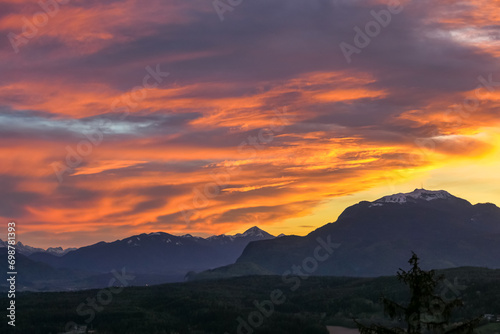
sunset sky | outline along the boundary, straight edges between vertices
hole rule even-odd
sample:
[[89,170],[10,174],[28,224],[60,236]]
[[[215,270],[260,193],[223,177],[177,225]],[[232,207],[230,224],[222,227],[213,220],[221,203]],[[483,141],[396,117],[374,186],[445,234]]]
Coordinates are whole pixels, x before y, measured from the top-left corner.
[[[42,0],[48,15],[36,0],[0,0],[0,219],[17,221],[19,241],[34,246],[79,246],[157,231],[204,236],[241,232],[255,224],[269,232],[302,235],[335,219],[348,205],[398,192],[408,192],[421,187],[433,190],[444,189],[473,203],[492,202],[500,206],[500,25],[500,0],[424,0],[404,1],[390,13],[387,1],[359,0],[147,0]],[[345,45],[356,51],[346,54]],[[6,225],[0,236],[5,240]]]

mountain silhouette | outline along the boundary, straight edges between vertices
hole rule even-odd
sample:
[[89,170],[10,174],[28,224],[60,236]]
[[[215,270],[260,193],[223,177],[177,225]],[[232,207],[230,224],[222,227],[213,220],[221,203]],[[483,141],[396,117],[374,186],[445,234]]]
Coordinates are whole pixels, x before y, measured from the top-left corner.
[[[198,276],[200,278],[240,276],[241,272],[248,274],[265,272],[278,275],[291,275],[300,272],[304,275],[367,276],[391,275],[396,270],[405,264],[412,251],[418,254],[422,259],[422,268],[435,269],[469,266],[500,268],[500,208],[492,204],[472,204],[445,191],[432,191],[416,188],[413,192],[396,194],[383,197],[373,202],[363,201],[346,209],[335,222],[324,225],[306,236],[285,236],[278,238],[250,243],[239,257],[233,270],[229,266],[224,267],[223,274],[216,269]],[[315,262],[311,260],[317,247],[323,243],[337,246],[327,259]],[[252,272],[249,268],[259,268]]]

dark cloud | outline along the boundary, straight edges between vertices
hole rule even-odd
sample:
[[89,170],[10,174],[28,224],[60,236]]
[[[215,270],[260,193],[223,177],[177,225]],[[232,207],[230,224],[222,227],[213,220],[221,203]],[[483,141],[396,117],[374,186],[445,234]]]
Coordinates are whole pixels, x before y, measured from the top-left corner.
[[9,176],[4,176],[0,175],[0,189],[2,189],[0,196],[0,216],[7,217],[14,219],[20,218],[24,215],[28,213],[27,207],[33,205],[38,201],[44,197],[36,192],[18,190],[18,186],[21,180],[20,178]]

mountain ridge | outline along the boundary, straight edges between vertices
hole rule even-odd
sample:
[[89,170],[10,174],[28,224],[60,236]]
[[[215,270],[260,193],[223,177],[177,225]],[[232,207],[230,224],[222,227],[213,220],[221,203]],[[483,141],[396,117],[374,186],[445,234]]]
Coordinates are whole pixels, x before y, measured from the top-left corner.
[[[57,256],[61,256],[69,252],[78,249],[76,248],[68,248],[64,249],[61,247],[49,247],[46,249],[24,245],[22,242],[18,241],[15,246],[17,252],[23,255],[28,256],[34,253],[44,253],[51,254]],[[1,239],[0,240],[0,248],[5,248],[9,244]]]
[[[250,267],[280,275],[309,258],[318,243],[317,239],[331,237],[331,242],[341,245],[331,256],[314,270],[310,275],[357,276],[378,276],[390,274],[394,269],[403,266],[411,252],[415,251],[423,259],[422,266],[428,269],[440,269],[467,266],[481,266],[495,268],[500,268],[500,260],[495,254],[500,254],[500,208],[491,203],[473,204],[442,190],[435,191],[416,188],[413,192],[385,196],[372,202],[362,201],[345,209],[335,222],[324,225],[304,236],[284,237],[250,243],[236,262],[240,267],[246,262]],[[228,277],[238,276],[238,271],[233,272],[227,266],[224,270]]]
[[92,245],[85,246],[59,257],[46,253],[33,253],[28,257],[32,260],[47,264],[57,269],[67,269],[85,271],[100,274],[106,273],[123,268],[140,275],[159,275],[165,277],[165,282],[182,281],[187,272],[204,270],[234,263],[249,242],[274,238],[275,237],[255,226],[243,232],[233,236],[221,235],[204,238],[193,236],[189,234],[178,236],[163,232],[144,233],[109,242],[99,242]]
[[[274,236],[256,226],[253,226],[242,233],[238,233],[234,235],[229,235],[223,234],[210,236],[205,238],[191,235],[192,234],[176,235],[161,231],[148,233],[143,233],[127,237],[123,239],[118,239],[112,242],[120,241],[144,235],[152,236],[165,235],[176,237],[180,237],[211,240],[226,237],[232,240],[233,239],[239,237],[257,236],[273,238]],[[48,253],[57,256],[61,256],[71,251],[84,247],[95,245],[102,243],[107,243],[103,240],[93,244],[80,247],[70,247],[65,249],[59,246],[57,247],[48,247],[47,249],[25,245],[22,242],[18,241],[15,246],[18,252],[26,256],[36,253]],[[7,242],[0,239],[0,248],[7,247]]]
[[388,203],[395,203],[402,204],[407,202],[412,199],[415,200],[423,200],[430,201],[438,199],[455,199],[459,198],[454,196],[448,192],[443,190],[434,191],[421,188],[416,188],[413,192],[407,193],[399,193],[387,196],[381,198],[372,202],[373,204]]

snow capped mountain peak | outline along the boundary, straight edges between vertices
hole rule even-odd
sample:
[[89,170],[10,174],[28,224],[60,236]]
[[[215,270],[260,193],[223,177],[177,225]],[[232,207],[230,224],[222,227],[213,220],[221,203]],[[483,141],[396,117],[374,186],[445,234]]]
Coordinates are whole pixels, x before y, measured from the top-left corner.
[[243,233],[244,236],[254,235],[257,236],[262,236],[264,231],[260,229],[256,226],[254,226]]
[[64,249],[61,247],[49,247],[46,251],[46,252],[54,255],[61,256],[69,252],[78,249],[76,248],[70,248]]
[[208,240],[215,240],[223,237],[227,237],[226,236],[225,234],[220,234],[222,235],[213,235],[209,237],[205,238]]
[[430,201],[438,199],[449,199],[455,197],[443,190],[435,191],[428,190],[424,189],[416,189],[412,192],[408,193],[400,193],[383,197],[373,202],[371,206],[379,206],[385,203],[397,203],[401,204],[406,203],[413,200],[421,200]]
[[200,242],[209,241],[207,242],[226,243],[230,243],[236,240],[243,240],[244,238],[261,239],[265,239],[274,238],[274,236],[261,229],[255,226],[242,233],[238,233],[234,235],[220,234],[222,235],[215,235],[204,238],[190,234],[178,235],[173,235],[163,232],[154,232],[146,234],[135,235],[118,241],[126,243],[129,246],[142,245],[142,244],[154,241],[162,241],[167,243],[174,242],[174,244],[179,245],[185,244],[179,240],[182,240]]
[[[20,241],[16,243],[15,248],[16,246],[16,251],[23,255],[28,256],[34,253],[47,253],[58,256],[61,256],[69,252],[78,249],[76,248],[70,248],[64,249],[61,247],[50,247],[47,249],[32,247],[28,245],[25,245]],[[7,247],[9,243],[5,242],[0,239],[0,247]]]
[[242,234],[238,234],[235,236],[240,236],[247,237],[251,236],[258,237],[264,237],[270,234],[262,230],[256,226],[253,227],[247,230],[243,233]]
[[274,236],[261,229],[256,226],[255,226],[251,228],[242,233],[238,233],[234,235],[224,235],[226,234],[219,235],[215,235],[207,238],[207,240],[226,240],[233,241],[240,238],[250,237],[259,238],[274,238]]

